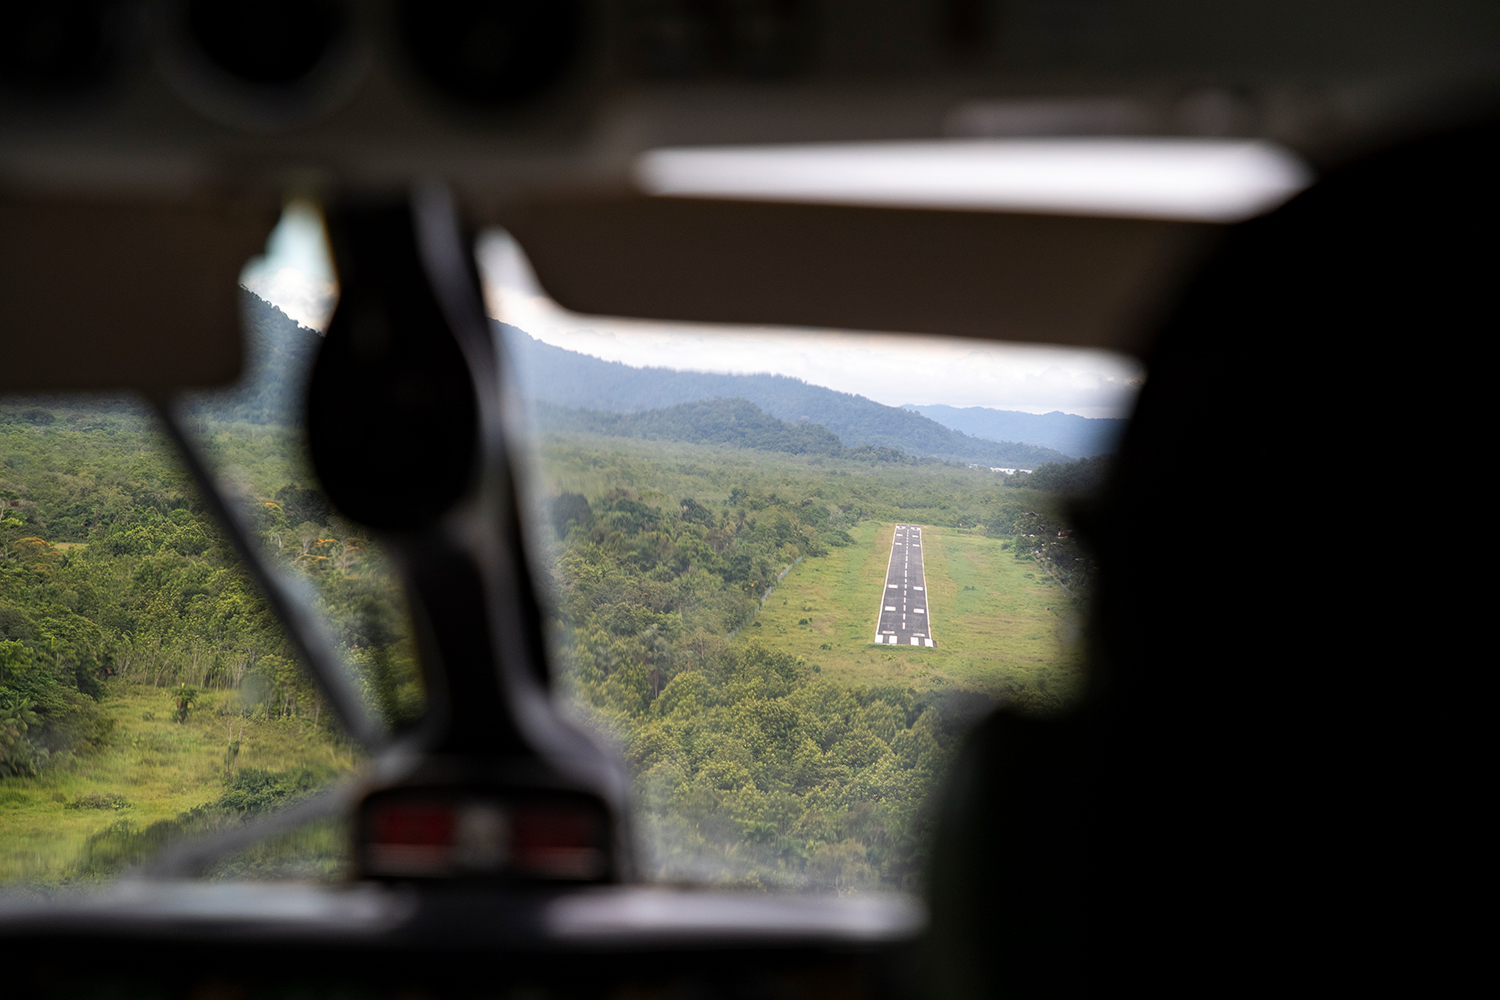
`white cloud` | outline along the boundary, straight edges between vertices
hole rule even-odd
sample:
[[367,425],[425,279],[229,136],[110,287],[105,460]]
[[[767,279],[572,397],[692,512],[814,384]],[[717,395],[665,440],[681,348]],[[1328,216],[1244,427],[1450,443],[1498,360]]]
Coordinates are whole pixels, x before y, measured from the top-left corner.
[[244,287],[280,308],[300,324],[325,331],[338,297],[338,289],[322,216],[316,206],[307,201],[292,201],[286,206],[280,221],[267,240],[267,254],[252,259],[241,273],[240,282]]
[[317,280],[292,267],[284,267],[272,272],[263,270],[242,275],[242,284],[252,292],[282,309],[288,316],[305,326],[325,331],[337,299],[337,286],[334,282]]

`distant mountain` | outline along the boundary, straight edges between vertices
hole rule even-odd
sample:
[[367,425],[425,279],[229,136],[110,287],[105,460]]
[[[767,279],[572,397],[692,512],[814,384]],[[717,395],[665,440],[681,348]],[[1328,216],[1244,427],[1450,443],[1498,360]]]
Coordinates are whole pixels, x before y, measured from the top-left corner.
[[921,414],[947,427],[975,437],[996,441],[1022,441],[1082,457],[1114,453],[1128,421],[1115,418],[1089,418],[1055,411],[1041,415],[979,407],[959,408],[940,404],[924,405],[904,404],[903,409]]
[[731,375],[633,367],[584,355],[540,342],[515,327],[502,326],[506,344],[524,394],[533,402],[625,414],[711,399],[744,399],[779,421],[814,423],[832,432],[848,449],[869,446],[899,449],[909,454],[997,466],[1033,469],[1045,463],[1070,461],[1069,454],[1024,443],[986,441],[952,429],[920,414],[776,374]]
[[822,426],[805,422],[795,423],[779,420],[743,398],[725,399],[719,398],[679,404],[671,407],[627,413],[614,413],[563,407],[547,403],[531,404],[537,428],[543,432],[578,432],[652,440],[668,440],[721,445],[793,454],[805,454],[909,464],[936,459],[914,457],[898,449],[874,445],[846,448],[837,437]]
[[568,408],[546,403],[532,404],[537,426],[542,431],[573,431],[656,440],[673,440],[704,444],[719,444],[787,453],[836,455],[847,451],[837,437],[819,424],[782,422],[743,398],[717,399],[681,403],[671,407],[627,413],[614,413]]

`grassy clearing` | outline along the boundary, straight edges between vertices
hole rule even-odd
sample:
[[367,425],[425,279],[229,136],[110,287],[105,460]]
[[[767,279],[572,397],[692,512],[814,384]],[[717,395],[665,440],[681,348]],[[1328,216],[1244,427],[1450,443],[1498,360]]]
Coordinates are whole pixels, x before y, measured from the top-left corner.
[[1030,562],[1017,562],[1000,540],[954,528],[923,526],[930,623],[937,646],[931,649],[877,646],[872,641],[895,524],[864,522],[851,532],[855,545],[831,550],[827,557],[805,560],[786,575],[751,625],[740,632],[740,641],[757,640],[772,648],[803,656],[821,668],[822,675],[855,684],[899,684],[922,688],[951,685],[983,691],[995,697],[1015,696],[1022,691],[1067,696],[1075,686],[1082,657],[1079,616],[1066,596]]
[[35,778],[7,778],[0,786],[0,882],[54,882],[68,879],[89,837],[123,818],[141,828],[213,801],[224,792],[226,749],[231,739],[241,740],[236,766],[279,771],[305,766],[331,776],[354,765],[347,752],[334,746],[305,719],[248,719],[240,717],[236,692],[208,692],[185,724],[173,722],[171,689],[124,682],[111,682],[102,708],[116,723],[108,745],[92,754],[52,768]]

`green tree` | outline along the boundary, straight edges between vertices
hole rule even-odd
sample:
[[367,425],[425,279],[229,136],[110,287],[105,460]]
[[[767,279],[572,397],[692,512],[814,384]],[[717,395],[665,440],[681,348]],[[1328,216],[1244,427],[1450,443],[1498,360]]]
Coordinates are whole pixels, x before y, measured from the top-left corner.
[[0,695],[0,775],[27,775],[36,773],[37,751],[27,737],[28,732],[39,724],[40,719],[32,709],[32,703],[15,693]]
[[186,723],[192,708],[197,707],[199,694],[198,688],[182,683],[173,695],[175,721],[179,723]]

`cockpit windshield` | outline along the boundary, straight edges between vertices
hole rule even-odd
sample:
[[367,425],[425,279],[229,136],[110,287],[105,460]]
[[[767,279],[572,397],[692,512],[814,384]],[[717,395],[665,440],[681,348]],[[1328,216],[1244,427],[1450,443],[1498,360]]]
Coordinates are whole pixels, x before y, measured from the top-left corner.
[[[1092,561],[1073,537],[1073,502],[1099,484],[1144,373],[1137,362],[1106,352],[851,332],[655,323],[569,314],[544,296],[511,238],[493,230],[476,247],[490,312],[519,406],[513,407],[531,561],[545,600],[556,688],[576,721],[626,760],[636,791],[635,835],[645,877],[665,882],[844,893],[919,888],[932,797],[965,729],[999,702],[1051,714],[1078,697]],[[0,411],[3,444],[0,599],[4,777],[0,779],[0,878],[38,886],[108,878],[146,862],[159,849],[302,807],[304,816],[193,870],[204,877],[338,880],[347,872],[349,830],[337,796],[365,767],[365,750],[328,705],[144,405],[126,398],[7,399]],[[329,503],[308,463],[300,405],[313,360],[338,295],[316,206],[292,202],[262,257],[242,274],[242,309],[252,364],[239,387],[178,402],[176,415],[267,565],[283,577],[345,672],[372,729],[395,734],[421,722],[427,707],[410,614],[388,552]]]

